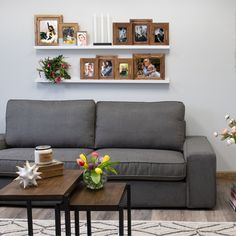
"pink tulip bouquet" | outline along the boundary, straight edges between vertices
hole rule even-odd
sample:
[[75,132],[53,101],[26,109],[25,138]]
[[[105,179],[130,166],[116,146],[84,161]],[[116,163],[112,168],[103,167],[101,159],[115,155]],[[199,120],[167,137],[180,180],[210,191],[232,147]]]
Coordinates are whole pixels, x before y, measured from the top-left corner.
[[107,179],[106,171],[107,172],[108,171],[117,174],[116,170],[111,166],[114,165],[118,164],[118,162],[112,162],[110,161],[110,157],[109,155],[105,155],[100,157],[98,153],[96,152],[92,152],[90,157],[88,157],[84,154],[80,154],[80,158],[78,159],[77,160],[77,164],[84,169],[83,175],[83,179],[86,186],[91,189],[98,189],[102,188]]
[[226,141],[228,145],[235,144],[236,142],[236,121],[235,119],[231,119],[230,117],[231,116],[227,114],[226,116],[225,114],[225,119],[228,123],[229,128],[224,128],[221,133],[215,132],[214,131],[214,136],[216,137],[221,136],[221,140],[226,140]]

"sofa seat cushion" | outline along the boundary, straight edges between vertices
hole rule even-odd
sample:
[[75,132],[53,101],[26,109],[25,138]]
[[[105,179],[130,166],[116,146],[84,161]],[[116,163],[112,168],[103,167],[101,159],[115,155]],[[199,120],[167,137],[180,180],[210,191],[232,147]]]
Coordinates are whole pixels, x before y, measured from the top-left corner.
[[[3,174],[11,174],[16,172],[17,171],[16,166],[23,166],[26,160],[33,162],[34,162],[34,149],[32,148],[8,148],[10,149],[5,149],[0,151],[0,173]],[[78,168],[78,166],[76,162],[76,160],[79,156],[79,154],[83,153],[87,154],[92,152],[93,150],[92,149],[78,148],[55,148],[53,149],[54,155],[54,159],[65,162],[64,163],[64,167],[67,168],[73,169]]]
[[164,150],[146,149],[118,149],[114,148],[112,149],[98,149],[97,151],[99,155],[103,155],[107,154],[111,156],[111,161],[118,161],[120,162],[116,167],[118,174],[117,176],[113,175],[108,176],[111,179],[116,179],[139,180],[151,180],[176,181],[183,180],[186,176],[186,164],[182,152]]

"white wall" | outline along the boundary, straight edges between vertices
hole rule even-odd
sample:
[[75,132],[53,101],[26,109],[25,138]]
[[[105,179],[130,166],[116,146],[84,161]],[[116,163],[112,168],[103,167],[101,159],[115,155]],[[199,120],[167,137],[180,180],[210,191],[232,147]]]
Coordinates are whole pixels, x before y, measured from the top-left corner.
[[[33,0],[18,1],[10,0],[0,0],[0,7],[0,133],[5,131],[5,110],[7,100],[13,98],[42,99],[77,99],[114,100],[149,101],[172,100],[179,100],[184,102],[186,106],[187,134],[192,135],[204,135],[208,137],[217,153],[218,165],[218,170],[236,170],[236,145],[229,147],[212,136],[213,131],[220,130],[225,126],[224,116],[226,112],[236,117],[235,91],[236,85],[235,56],[236,28],[235,24],[236,0],[151,0],[147,1],[135,0],[124,1],[94,0],[81,1],[75,0],[49,0],[45,1]],[[57,55],[61,52],[37,52],[33,49],[34,41],[34,25],[33,18],[35,14],[63,14],[65,22],[78,22],[82,30],[92,31],[92,19],[93,13],[110,13],[113,17],[113,21],[127,21],[131,18],[151,18],[156,22],[170,22],[170,42],[171,48],[166,60],[166,73],[171,79],[170,85],[102,85],[64,84],[57,86],[46,84],[36,84],[34,81],[37,75],[36,70],[39,58],[51,55]],[[66,54],[75,69],[72,73],[77,74],[79,59],[74,52]]]

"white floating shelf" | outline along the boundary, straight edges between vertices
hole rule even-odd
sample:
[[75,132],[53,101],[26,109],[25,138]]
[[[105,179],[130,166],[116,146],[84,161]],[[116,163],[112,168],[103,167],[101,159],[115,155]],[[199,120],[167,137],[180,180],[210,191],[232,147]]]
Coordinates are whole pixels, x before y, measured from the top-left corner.
[[[169,84],[170,81],[169,78],[167,78],[164,80],[90,80],[86,79],[84,80],[73,78],[69,80],[65,80],[60,83],[79,83],[102,84]],[[49,81],[42,78],[37,78],[35,81],[35,82],[40,83],[53,83]]]
[[136,49],[145,50],[166,50],[170,49],[170,46],[168,45],[162,45],[158,46],[152,45],[120,45],[102,46],[94,46],[90,45],[92,46],[85,46],[81,47],[75,46],[35,46],[33,47],[37,50],[59,50],[57,49],[64,50],[138,50]]

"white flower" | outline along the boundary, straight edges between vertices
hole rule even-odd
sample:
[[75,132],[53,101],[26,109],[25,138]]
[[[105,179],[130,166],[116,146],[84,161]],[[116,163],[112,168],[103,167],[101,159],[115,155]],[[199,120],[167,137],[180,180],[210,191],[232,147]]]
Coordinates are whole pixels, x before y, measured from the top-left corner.
[[235,143],[235,142],[234,138],[231,138],[227,140],[227,144],[230,145]]
[[230,119],[229,124],[232,124],[234,121],[234,119]]
[[230,115],[228,114],[225,115],[225,120],[228,120],[230,117]]
[[233,126],[231,130],[232,134],[236,134],[236,126]]
[[218,133],[216,132],[215,132],[212,134],[216,137],[218,137]]

